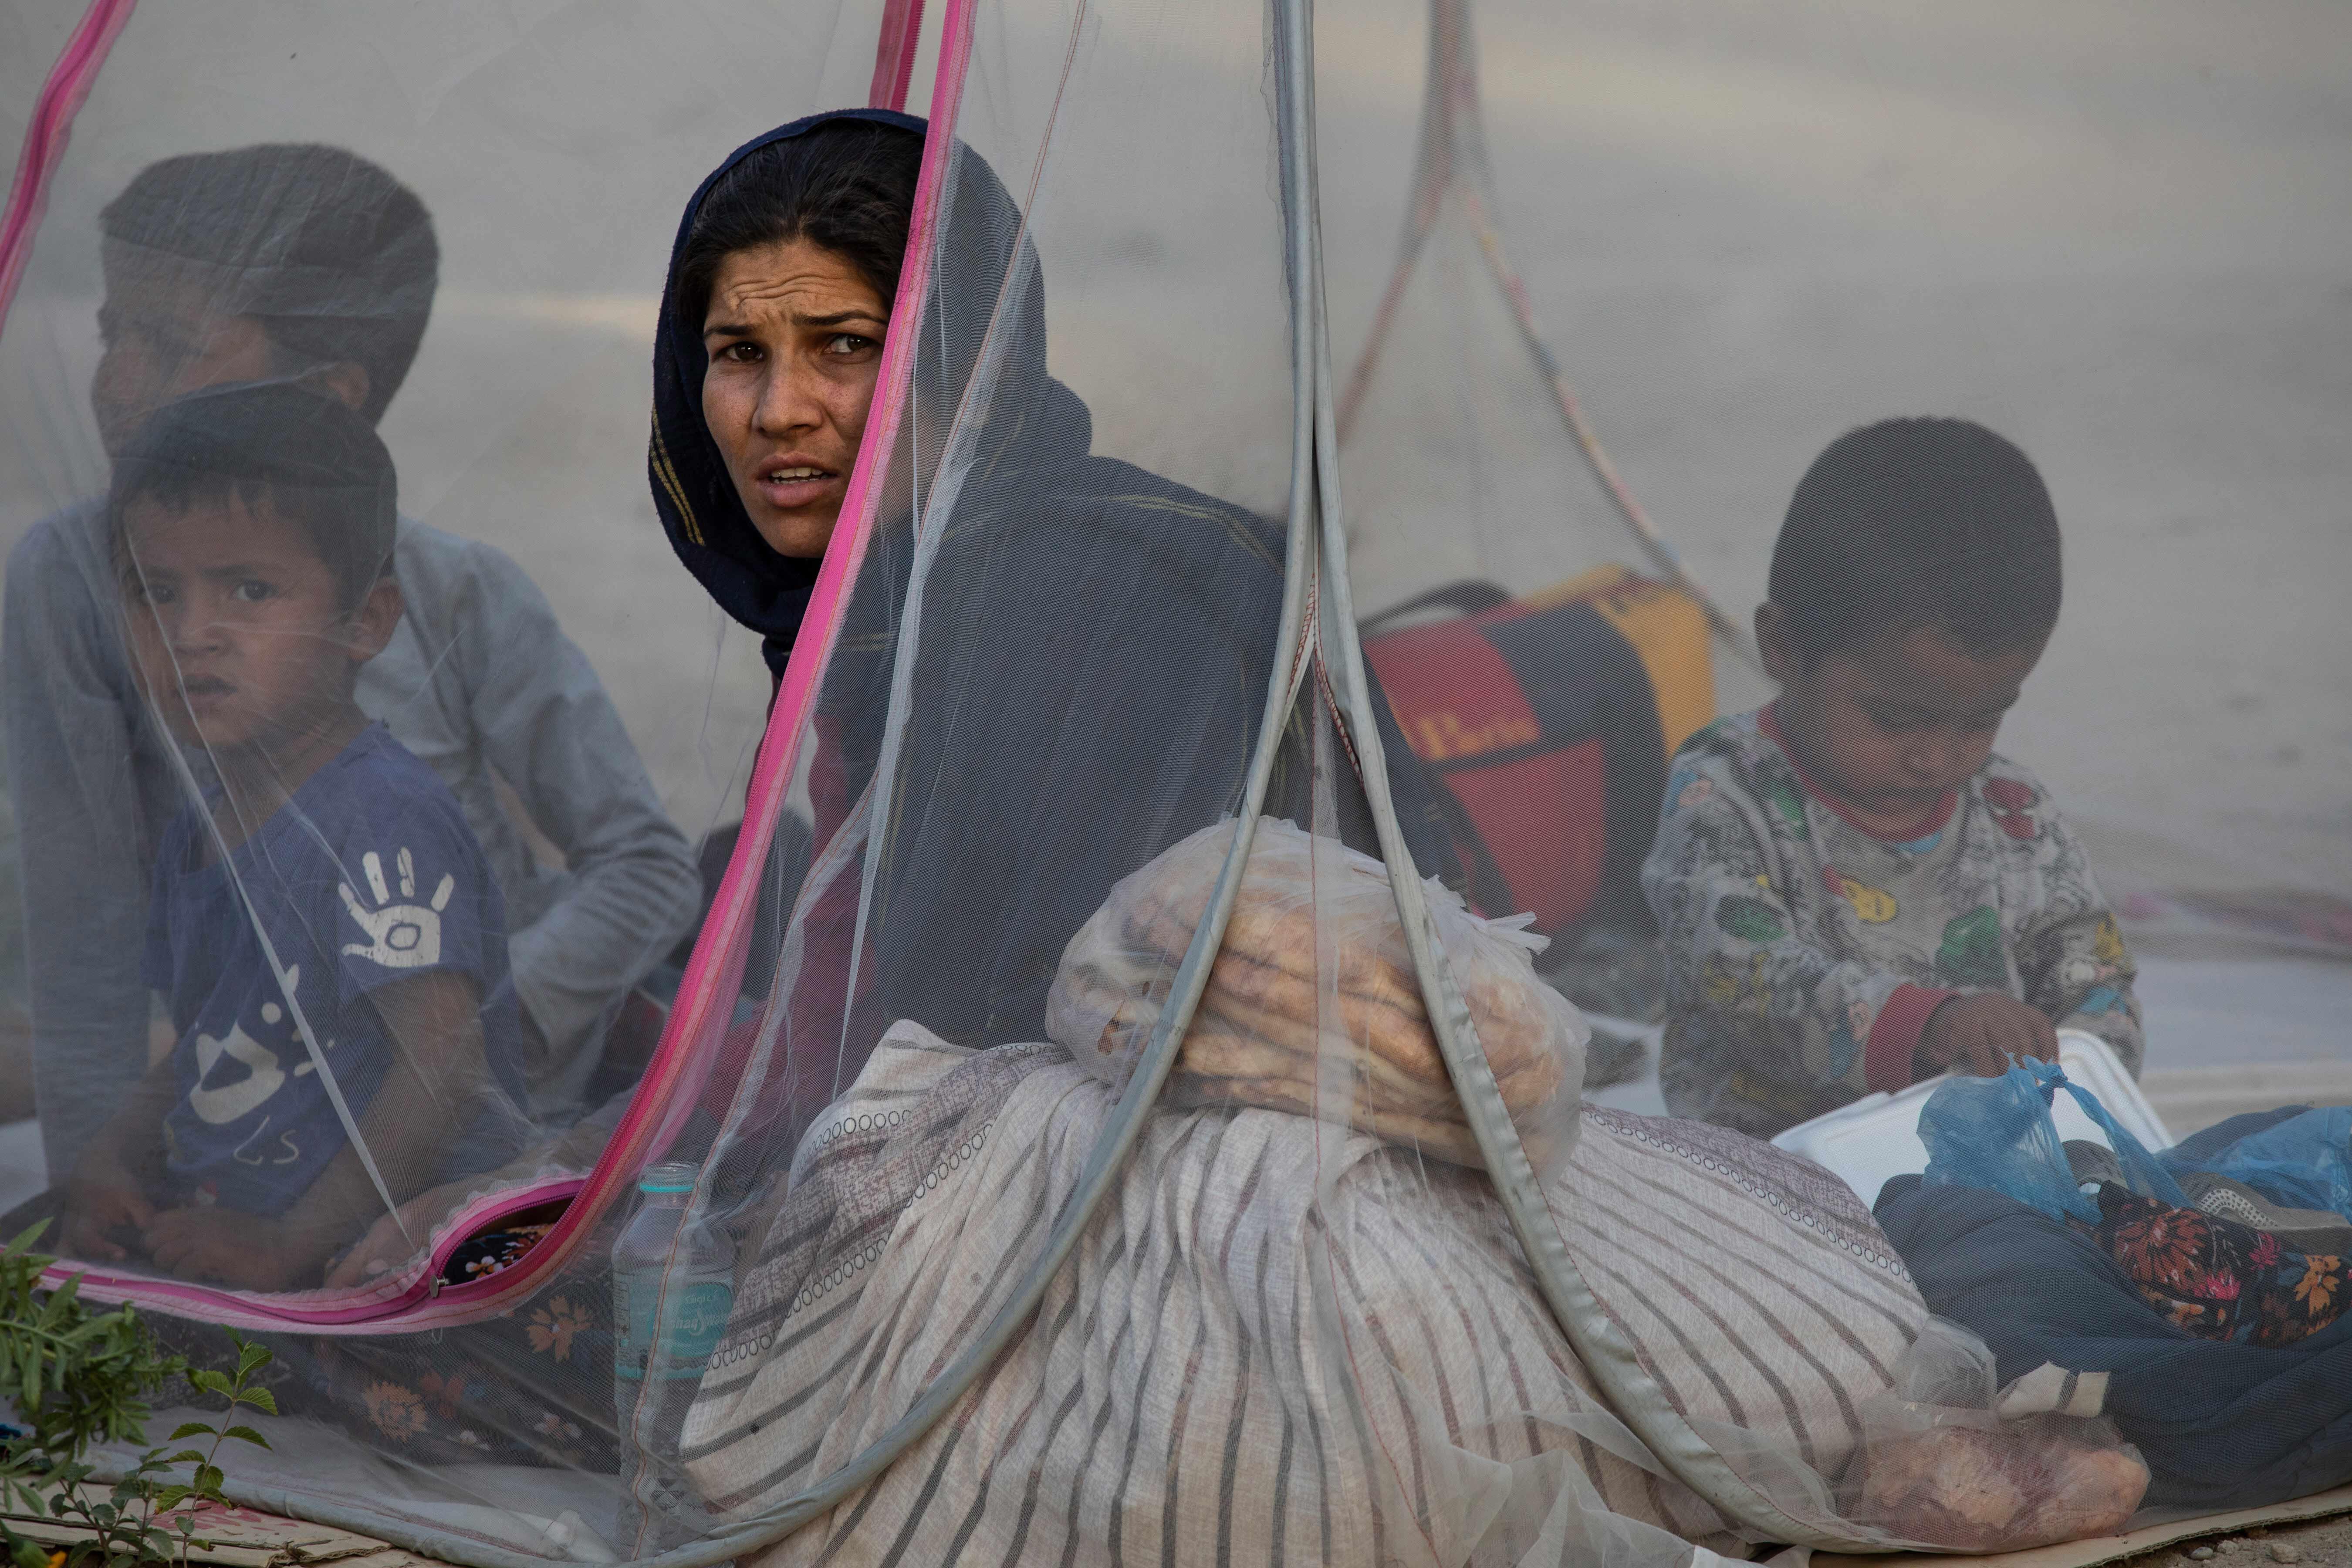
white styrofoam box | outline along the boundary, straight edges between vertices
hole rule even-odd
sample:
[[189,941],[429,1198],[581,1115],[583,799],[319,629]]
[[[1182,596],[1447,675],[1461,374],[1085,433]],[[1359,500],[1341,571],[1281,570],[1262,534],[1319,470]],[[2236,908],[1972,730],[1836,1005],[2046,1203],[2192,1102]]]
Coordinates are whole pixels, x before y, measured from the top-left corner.
[[[1874,1203],[1885,1182],[1895,1175],[1924,1172],[1928,1157],[1917,1130],[1921,1109],[1943,1079],[1939,1077],[1914,1084],[1895,1094],[1875,1093],[1780,1132],[1771,1142],[1822,1163],[1854,1189],[1866,1205]],[[2059,1030],[2059,1064],[2070,1079],[2095,1096],[2116,1122],[2152,1151],[2168,1147],[2174,1141],[2134,1079],[2105,1042],[2081,1030]],[[2060,1140],[2086,1140],[2105,1145],[2108,1140],[2063,1089],[2052,1108]]]

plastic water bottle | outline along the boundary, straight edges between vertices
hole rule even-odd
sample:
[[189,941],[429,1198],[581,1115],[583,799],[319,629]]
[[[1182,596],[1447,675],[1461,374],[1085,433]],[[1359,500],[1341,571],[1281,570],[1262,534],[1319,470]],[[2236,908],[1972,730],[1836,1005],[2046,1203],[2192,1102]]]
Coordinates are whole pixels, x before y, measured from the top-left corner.
[[640,1177],[641,1205],[613,1247],[615,1406],[625,1477],[641,1521],[666,1545],[691,1537],[703,1515],[677,1468],[678,1440],[697,1388],[731,1314],[735,1248],[729,1237],[689,1214],[699,1167],[688,1162],[649,1166]]

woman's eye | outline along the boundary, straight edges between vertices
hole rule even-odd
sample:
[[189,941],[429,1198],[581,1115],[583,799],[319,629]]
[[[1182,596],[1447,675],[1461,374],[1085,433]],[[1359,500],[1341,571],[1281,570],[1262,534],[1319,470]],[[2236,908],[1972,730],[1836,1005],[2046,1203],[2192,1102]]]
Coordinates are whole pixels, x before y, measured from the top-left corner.
[[717,361],[740,363],[756,363],[760,353],[758,345],[750,342],[738,340],[728,343],[719,350],[714,357]]
[[842,333],[835,335],[828,340],[825,352],[829,354],[843,357],[849,357],[861,353],[874,346],[874,340],[858,334]]
[[232,591],[232,597],[241,603],[260,603],[275,595],[275,590],[271,584],[258,579],[249,579],[239,582]]

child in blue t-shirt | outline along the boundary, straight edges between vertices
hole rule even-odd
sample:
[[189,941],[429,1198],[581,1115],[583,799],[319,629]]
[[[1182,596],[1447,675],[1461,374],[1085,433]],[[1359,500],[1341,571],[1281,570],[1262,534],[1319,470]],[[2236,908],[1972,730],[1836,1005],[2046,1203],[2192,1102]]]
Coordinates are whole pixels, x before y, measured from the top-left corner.
[[72,1257],[121,1258],[138,1249],[172,1273],[257,1289],[317,1285],[330,1258],[394,1202],[509,1155],[524,1130],[501,898],[456,799],[436,775],[352,702],[357,669],[383,647],[403,613],[392,563],[395,482],[390,457],[367,424],[339,403],[283,383],[203,392],[157,412],[118,459],[109,516],[134,669],[148,708],[209,782],[172,823],[159,847],[143,970],[167,1001],[177,1040],[85,1152],[63,1196],[63,1244]]

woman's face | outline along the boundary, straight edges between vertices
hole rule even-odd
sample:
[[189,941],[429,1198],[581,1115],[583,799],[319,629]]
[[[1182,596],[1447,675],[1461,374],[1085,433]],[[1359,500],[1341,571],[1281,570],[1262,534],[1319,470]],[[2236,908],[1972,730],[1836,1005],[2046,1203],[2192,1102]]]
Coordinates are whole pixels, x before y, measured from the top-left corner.
[[702,331],[709,360],[703,388],[704,414],[748,513],[766,543],[784,557],[822,555],[837,520],[865,426],[879,366],[889,306],[844,257],[805,239],[795,239],[730,254],[717,272]]

